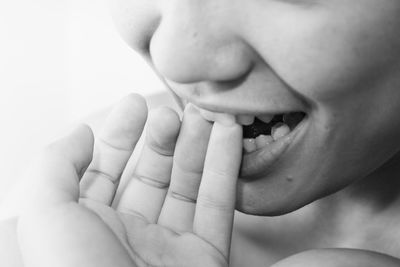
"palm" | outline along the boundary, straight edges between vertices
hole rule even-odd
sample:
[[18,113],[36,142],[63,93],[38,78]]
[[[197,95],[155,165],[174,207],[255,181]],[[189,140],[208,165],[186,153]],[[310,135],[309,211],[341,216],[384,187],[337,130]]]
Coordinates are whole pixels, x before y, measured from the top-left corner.
[[89,200],[84,200],[79,203],[95,213],[99,216],[98,220],[94,220],[89,223],[94,224],[106,224],[111,230],[128,252],[129,256],[137,266],[176,266],[228,266],[226,258],[214,247],[206,241],[192,233],[186,233],[180,234],[157,224],[149,224],[141,217],[129,215],[119,212],[108,206]]

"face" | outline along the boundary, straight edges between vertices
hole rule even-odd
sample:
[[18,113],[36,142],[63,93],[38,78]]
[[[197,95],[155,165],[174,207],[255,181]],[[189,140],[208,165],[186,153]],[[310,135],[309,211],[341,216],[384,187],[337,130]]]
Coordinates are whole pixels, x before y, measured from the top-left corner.
[[294,111],[306,114],[303,120],[284,137],[254,152],[245,154],[242,166],[242,176],[239,180],[237,209],[251,214],[278,215],[292,211],[322,197],[341,189],[375,170],[395,154],[400,146],[400,121],[398,117],[400,110],[400,2],[396,0],[223,0],[186,1],[114,0],[112,5],[115,20],[121,34],[128,44],[144,56],[173,91],[185,102],[191,102],[208,111],[228,113],[244,117],[266,117],[276,114],[287,114]]

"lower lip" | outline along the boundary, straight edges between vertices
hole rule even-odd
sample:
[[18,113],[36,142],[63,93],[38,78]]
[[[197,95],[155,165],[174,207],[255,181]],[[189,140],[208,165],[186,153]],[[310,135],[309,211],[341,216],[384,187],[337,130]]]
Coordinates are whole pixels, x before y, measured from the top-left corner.
[[290,147],[298,133],[304,128],[308,118],[306,116],[289,134],[260,149],[253,152],[244,154],[242,160],[242,165],[240,171],[240,179],[247,180],[253,180],[261,178],[265,175],[268,171],[282,156]]

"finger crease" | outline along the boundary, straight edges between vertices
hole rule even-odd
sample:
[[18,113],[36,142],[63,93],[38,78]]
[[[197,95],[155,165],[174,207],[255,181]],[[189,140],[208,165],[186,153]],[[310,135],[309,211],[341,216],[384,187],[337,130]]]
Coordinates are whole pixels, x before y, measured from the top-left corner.
[[167,149],[163,149],[159,146],[152,144],[149,141],[148,145],[150,148],[151,149],[157,153],[163,156],[168,157],[172,157],[174,155],[173,151],[171,151]]
[[186,202],[192,203],[196,203],[198,201],[195,199],[193,199],[189,197],[183,195],[176,192],[172,192],[171,190],[170,195],[171,197],[176,199],[179,200]]
[[137,211],[127,208],[123,207],[119,206],[121,207],[118,207],[118,211],[123,213],[140,219],[146,222],[147,223],[149,223],[148,219],[141,213]]
[[121,151],[130,152],[132,152],[132,149],[122,148],[124,147],[119,147],[115,145],[114,145],[102,138],[98,138],[97,140],[112,148],[113,149]]
[[155,179],[139,175],[134,175],[134,178],[150,186],[162,189],[164,189],[169,187],[169,183],[167,183],[161,182]]
[[85,172],[90,173],[92,173],[96,175],[100,176],[108,180],[114,184],[118,181],[118,177],[115,177],[107,173],[106,173],[103,171],[98,170],[94,169],[90,169]]

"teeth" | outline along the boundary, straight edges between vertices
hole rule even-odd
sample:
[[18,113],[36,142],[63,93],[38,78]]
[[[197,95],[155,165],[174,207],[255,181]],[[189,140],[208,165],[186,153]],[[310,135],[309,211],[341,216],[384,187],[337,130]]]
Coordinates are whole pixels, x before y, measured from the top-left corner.
[[285,136],[290,133],[290,129],[289,126],[283,123],[277,123],[276,125],[272,127],[271,134],[272,138],[275,140],[277,140]]
[[274,116],[275,115],[264,115],[260,116],[257,116],[258,119],[266,123],[267,123],[271,122]]
[[[298,112],[288,114],[280,115],[275,118],[275,115],[269,114],[258,116],[256,117],[252,115],[239,115],[235,116],[231,114],[221,113],[214,112],[202,109],[194,105],[193,106],[198,109],[202,117],[206,120],[213,122],[217,121],[222,123],[226,122],[228,123],[235,122],[244,126],[248,126],[253,124],[256,118],[265,123],[269,123],[273,124],[277,121],[285,121],[283,122],[278,122],[272,127],[270,135],[259,135],[255,133],[249,135],[243,134],[247,137],[253,136],[257,136],[257,138],[243,138],[243,147],[246,152],[252,152],[273,142],[285,136],[290,133],[291,127],[294,128],[295,124],[299,121],[304,117],[304,113]],[[283,117],[280,119],[278,118]]]
[[269,135],[262,135],[258,136],[255,140],[257,149],[259,149],[273,142],[274,141],[272,137]]
[[246,115],[239,115],[235,118],[237,119],[237,123],[241,124],[242,125],[250,125],[254,123],[255,117],[256,116]]
[[288,125],[291,129],[295,128],[300,121],[305,117],[305,114],[301,112],[293,112],[291,113],[285,114],[283,117],[283,122]]
[[250,153],[256,150],[257,148],[256,143],[254,138],[249,138],[251,139],[243,139],[243,146],[244,150],[248,153]]
[[260,135],[254,139],[255,138],[247,138],[243,139],[243,147],[245,151],[245,152],[250,153],[264,147],[285,136],[290,133],[290,129],[289,126],[283,123],[278,123],[272,128],[272,132],[271,135]]

